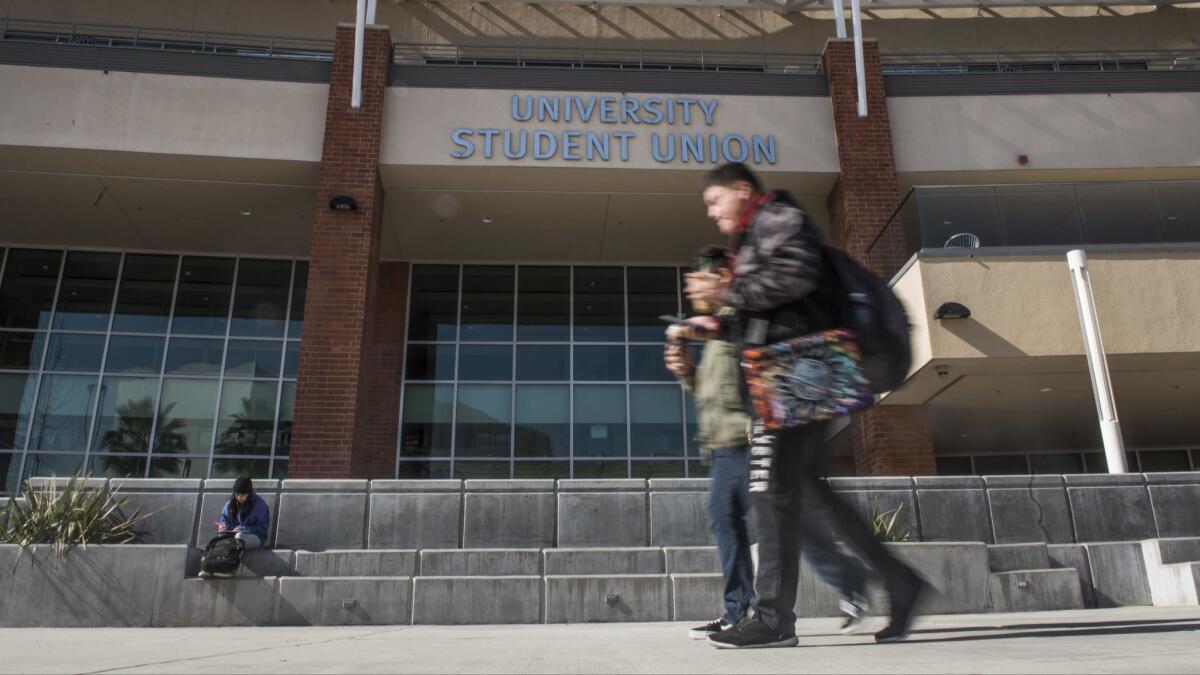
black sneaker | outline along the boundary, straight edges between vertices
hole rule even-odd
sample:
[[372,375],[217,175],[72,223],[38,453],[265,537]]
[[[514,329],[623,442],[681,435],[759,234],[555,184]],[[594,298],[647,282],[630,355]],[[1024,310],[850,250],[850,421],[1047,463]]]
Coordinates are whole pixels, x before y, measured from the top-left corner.
[[913,572],[909,571],[909,578],[890,593],[890,620],[887,626],[875,634],[876,643],[898,642],[908,637],[914,613],[922,596],[929,588],[927,583]]
[[726,630],[708,637],[708,642],[715,647],[725,649],[756,648],[795,647],[799,642],[795,635],[786,635],[756,619],[744,619]]
[[689,636],[692,639],[704,639],[712,635],[731,628],[733,624],[728,623],[723,619],[716,619],[710,623],[690,629]]
[[865,617],[869,610],[869,605],[867,599],[856,593],[851,596],[842,598],[839,603],[840,609],[844,617],[844,621],[838,632],[842,634],[850,634],[855,632],[860,628],[863,617]]

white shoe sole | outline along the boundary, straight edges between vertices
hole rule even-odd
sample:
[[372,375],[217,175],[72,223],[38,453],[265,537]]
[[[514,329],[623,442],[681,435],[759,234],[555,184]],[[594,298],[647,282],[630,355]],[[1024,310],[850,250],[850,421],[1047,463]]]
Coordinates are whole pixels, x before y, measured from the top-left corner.
[[787,639],[775,642],[755,645],[742,645],[742,646],[719,642],[713,640],[709,638],[708,643],[713,646],[719,649],[746,649],[769,648],[783,648],[794,647],[798,645],[798,638],[794,636]]
[[706,639],[711,636],[716,634],[715,632],[701,631],[689,631],[689,638],[696,640],[702,640]]

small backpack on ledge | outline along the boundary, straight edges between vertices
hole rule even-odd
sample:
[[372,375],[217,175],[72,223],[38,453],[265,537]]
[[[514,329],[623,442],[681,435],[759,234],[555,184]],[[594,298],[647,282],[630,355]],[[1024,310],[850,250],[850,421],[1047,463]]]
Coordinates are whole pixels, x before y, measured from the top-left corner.
[[222,532],[208,542],[203,551],[200,565],[202,574],[220,577],[232,576],[239,568],[244,550],[244,543],[235,537],[235,532]]

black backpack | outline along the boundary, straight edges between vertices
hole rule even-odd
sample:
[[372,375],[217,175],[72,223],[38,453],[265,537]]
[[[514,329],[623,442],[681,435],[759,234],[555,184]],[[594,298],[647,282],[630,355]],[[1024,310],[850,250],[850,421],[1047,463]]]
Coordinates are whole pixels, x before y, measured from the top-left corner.
[[821,245],[823,256],[833,277],[834,287],[833,300],[843,325],[855,333],[863,355],[862,369],[870,384],[871,391],[878,394],[890,391],[903,383],[911,365],[911,348],[907,315],[902,304],[884,281],[839,249]]
[[244,543],[240,540],[235,538],[235,532],[222,532],[209,541],[202,553],[201,562],[201,570],[211,575],[230,575],[236,572],[241,564],[241,560],[244,549]]

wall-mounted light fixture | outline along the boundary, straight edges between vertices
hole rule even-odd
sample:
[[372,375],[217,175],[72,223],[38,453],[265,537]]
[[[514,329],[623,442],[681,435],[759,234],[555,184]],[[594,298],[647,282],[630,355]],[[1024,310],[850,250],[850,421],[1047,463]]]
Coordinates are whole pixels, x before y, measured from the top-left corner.
[[337,211],[354,211],[358,209],[357,203],[351,196],[345,195],[339,195],[332,198],[329,203],[329,209]]
[[971,316],[970,310],[965,306],[960,303],[954,302],[947,302],[940,305],[932,317],[937,320],[958,319],[965,319]]

